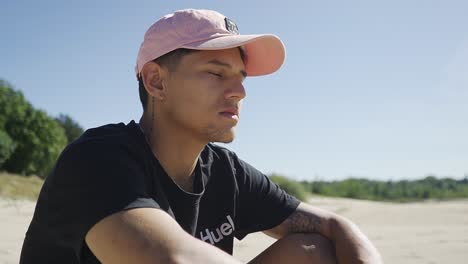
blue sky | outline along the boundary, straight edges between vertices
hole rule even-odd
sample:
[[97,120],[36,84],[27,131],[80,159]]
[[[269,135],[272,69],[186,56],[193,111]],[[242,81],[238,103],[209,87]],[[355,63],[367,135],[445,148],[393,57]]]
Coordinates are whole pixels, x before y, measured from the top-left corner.
[[69,114],[85,128],[139,119],[141,111],[134,72],[136,56],[145,31],[154,22],[165,14],[181,8],[205,8],[217,10],[237,22],[241,34],[271,33],[280,36],[286,46],[287,58],[282,68],[273,75],[249,78],[245,82],[247,94],[235,142],[229,145],[242,158],[266,173],[277,172],[298,179],[342,179],[350,176],[384,179],[420,178],[430,174],[460,178],[468,174],[468,1],[401,1],[195,1],[18,1],[2,1],[0,23],[2,39],[0,46],[0,76],[22,91],[34,106],[56,116],[60,113]]

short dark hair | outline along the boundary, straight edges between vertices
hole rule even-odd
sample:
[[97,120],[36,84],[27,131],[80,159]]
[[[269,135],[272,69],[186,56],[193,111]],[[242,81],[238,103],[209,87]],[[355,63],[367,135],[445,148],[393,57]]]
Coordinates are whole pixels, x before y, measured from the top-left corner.
[[[179,63],[183,56],[199,51],[199,50],[179,48],[153,60],[152,62],[154,62],[169,69],[169,71],[173,71],[178,67]],[[142,106],[144,111],[146,111],[147,102],[148,98],[148,94],[145,88],[144,83],[140,75],[138,76],[139,90],[139,95]],[[243,62],[245,63],[245,53],[243,49],[239,47],[240,55]]]

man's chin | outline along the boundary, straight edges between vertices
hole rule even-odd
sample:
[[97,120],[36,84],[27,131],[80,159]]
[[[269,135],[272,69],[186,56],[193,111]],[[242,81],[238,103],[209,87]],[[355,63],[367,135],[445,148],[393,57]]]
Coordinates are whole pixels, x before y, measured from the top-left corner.
[[233,138],[220,140],[214,141],[214,142],[227,144],[232,142],[234,141],[234,137],[231,137]]
[[212,135],[210,142],[224,143],[227,144],[233,142],[233,141],[235,138],[235,132],[232,130],[221,133],[219,133],[215,135]]

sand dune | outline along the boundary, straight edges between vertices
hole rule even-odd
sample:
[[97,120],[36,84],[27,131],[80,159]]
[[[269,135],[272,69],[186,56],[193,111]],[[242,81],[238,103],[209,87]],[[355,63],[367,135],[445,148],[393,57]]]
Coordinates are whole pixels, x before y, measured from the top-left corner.
[[[468,255],[468,200],[464,200],[441,202],[432,201],[404,204],[386,203],[333,198],[313,198],[311,204],[339,213],[355,222],[369,237],[383,255],[386,264],[407,264],[467,263]],[[0,264],[13,264],[18,262],[22,241],[34,209],[34,203],[29,201],[0,200]],[[236,241],[234,256],[246,262],[271,244],[274,240],[260,233],[248,235],[243,241]]]

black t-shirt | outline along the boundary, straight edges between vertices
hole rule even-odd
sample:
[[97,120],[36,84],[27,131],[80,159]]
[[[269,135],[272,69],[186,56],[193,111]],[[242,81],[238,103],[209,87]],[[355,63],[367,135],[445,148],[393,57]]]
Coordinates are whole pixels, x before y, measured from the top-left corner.
[[41,190],[32,221],[27,232],[21,254],[20,264],[39,263],[100,263],[87,246],[84,239],[86,234],[91,227],[105,217],[120,211],[135,208],[158,208],[167,212],[190,234],[227,252],[232,254],[234,237],[241,239],[250,233],[269,229],[279,224],[295,210],[299,203],[297,199],[287,194],[271,181],[266,176],[225,148],[209,143],[201,153],[195,171],[193,193],[186,192],[171,180],[152,153],[138,124],[132,121],[128,124],[111,124],[88,130],[77,140],[68,146],[60,156],[51,174],[47,177]]

